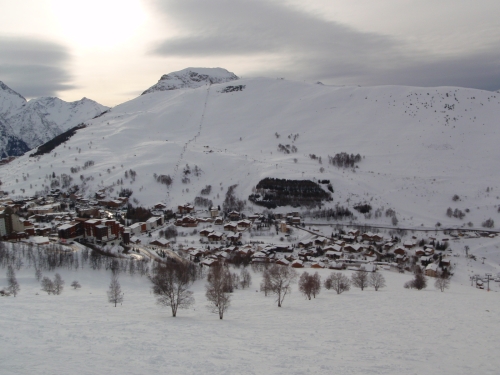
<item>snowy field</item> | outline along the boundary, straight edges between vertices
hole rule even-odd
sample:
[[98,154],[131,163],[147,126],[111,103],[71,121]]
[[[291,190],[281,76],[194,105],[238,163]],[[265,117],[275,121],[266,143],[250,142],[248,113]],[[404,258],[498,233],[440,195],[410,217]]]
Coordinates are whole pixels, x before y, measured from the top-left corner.
[[[257,291],[261,275],[252,271],[253,283],[250,289],[234,291],[232,305],[221,321],[206,308],[203,279],[192,286],[196,302],[190,310],[179,310],[177,318],[171,318],[169,309],[156,305],[147,278],[138,275],[120,274],[120,281],[125,295],[123,304],[116,307],[106,301],[110,275],[106,270],[94,271],[88,267],[74,271],[62,269],[58,270],[66,282],[65,290],[60,296],[48,295],[41,291],[32,269],[22,269],[16,273],[21,289],[19,296],[0,298],[0,373],[7,374],[324,374],[498,374],[500,370],[497,342],[500,331],[500,284],[491,281],[491,292],[470,287],[469,274],[491,272],[495,275],[500,271],[497,239],[478,239],[468,243],[478,260],[466,260],[461,250],[466,242],[454,244],[456,266],[450,289],[443,293],[435,289],[431,277],[427,289],[420,291],[403,289],[403,285],[412,275],[381,270],[387,281],[387,287],[377,292],[370,288],[361,291],[355,288],[341,295],[323,289],[315,300],[308,301],[298,291],[295,284],[292,294],[285,299],[283,307],[279,309],[272,299]],[[77,279],[83,287],[74,291],[68,284]],[[0,286],[6,286],[5,270],[1,269]],[[332,271],[319,270],[323,279]],[[483,266],[481,256],[487,257]],[[349,276],[351,271],[342,271]]]

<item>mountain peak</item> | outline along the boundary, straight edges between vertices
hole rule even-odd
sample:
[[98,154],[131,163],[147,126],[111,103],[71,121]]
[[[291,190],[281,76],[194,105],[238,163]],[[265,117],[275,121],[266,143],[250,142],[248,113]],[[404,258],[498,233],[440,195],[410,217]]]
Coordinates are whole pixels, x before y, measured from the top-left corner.
[[184,88],[196,88],[208,84],[223,83],[239,79],[235,74],[222,68],[191,68],[193,67],[163,75],[158,82],[158,83],[143,92],[142,95],[154,92],[172,90]]
[[17,96],[25,101],[27,100],[21,95],[15,91],[13,90],[1,81],[0,82],[0,90],[5,91],[9,94]]

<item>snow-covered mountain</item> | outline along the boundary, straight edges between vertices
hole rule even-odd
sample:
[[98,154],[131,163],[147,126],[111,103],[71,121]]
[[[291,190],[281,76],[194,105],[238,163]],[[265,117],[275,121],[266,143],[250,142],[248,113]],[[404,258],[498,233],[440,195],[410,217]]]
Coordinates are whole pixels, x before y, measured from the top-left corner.
[[[98,189],[106,188],[111,197],[124,187],[133,190],[132,200],[147,207],[161,201],[171,206],[193,201],[207,185],[211,186],[210,194],[202,196],[222,205],[228,187],[237,184],[235,194],[246,200],[260,180],[266,177],[295,179],[330,180],[334,188],[333,199],[326,207],[338,205],[352,208],[359,203],[369,203],[373,208],[371,218],[357,213],[359,221],[384,224],[390,223],[390,217],[374,215],[377,210],[383,214],[389,207],[397,212],[400,225],[433,227],[438,222],[447,225],[461,226],[467,223],[480,227],[482,221],[497,217],[500,192],[500,163],[498,115],[500,108],[500,94],[488,91],[450,87],[424,88],[396,86],[364,87],[337,87],[284,80],[258,78],[211,84],[213,78],[207,69],[205,84],[199,87],[151,92],[115,107],[104,115],[86,122],[88,126],[49,154],[34,158],[25,155],[0,168],[3,189],[18,194],[24,188],[26,196],[58,184],[51,181],[51,175],[67,174],[86,196],[92,196]],[[358,168],[340,168],[329,163],[330,158],[341,152],[362,155]],[[465,215],[463,220],[445,215],[448,208],[461,210]],[[169,187],[159,182],[161,174],[174,180]],[[247,202],[248,211],[262,211],[262,207]],[[18,178],[23,174],[28,176],[24,182]]]
[[15,111],[20,107],[26,103],[26,99],[21,95],[10,88],[0,80],[0,116],[7,117]]
[[52,97],[43,97],[28,101],[22,96],[0,81],[0,156],[15,156],[20,155],[27,151],[44,143],[56,136],[82,122],[92,118],[108,109],[96,102],[86,98],[73,102],[66,102],[60,99]]
[[196,88],[208,84],[223,83],[239,79],[234,73],[233,73],[221,68],[187,68],[182,70],[163,75],[157,83],[142,93],[142,95],[148,94],[154,92],[172,90],[183,88]]
[[11,155],[21,155],[30,149],[28,145],[23,140],[16,136],[15,136],[13,131],[9,124],[0,119],[0,157],[5,157]]
[[0,158],[9,155],[20,155],[29,150],[28,145],[16,135],[9,121],[10,116],[16,113],[26,102],[25,98],[0,81]]
[[17,135],[23,139],[31,149],[47,141],[82,122],[92,118],[108,109],[108,107],[103,106],[96,102],[86,98],[73,102],[66,102],[60,99],[53,97],[41,97],[43,98],[34,99],[26,103],[24,107],[14,115],[9,118]]

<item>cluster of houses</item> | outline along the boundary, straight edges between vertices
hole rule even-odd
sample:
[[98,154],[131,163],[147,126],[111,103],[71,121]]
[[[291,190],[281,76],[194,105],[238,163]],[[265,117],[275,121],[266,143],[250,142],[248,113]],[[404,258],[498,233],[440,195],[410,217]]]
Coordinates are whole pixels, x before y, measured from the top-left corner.
[[[173,224],[178,227],[193,228],[206,224],[199,232],[200,248],[191,247],[184,249],[192,260],[208,266],[220,262],[230,261],[236,257],[242,257],[254,263],[275,263],[298,268],[306,267],[339,269],[353,267],[357,269],[374,270],[376,265],[403,269],[411,262],[424,266],[426,276],[434,276],[451,266],[449,253],[435,249],[436,238],[430,237],[424,241],[418,241],[415,237],[403,242],[385,238],[379,234],[352,229],[345,233],[328,238],[310,232],[309,239],[286,245],[251,243],[245,234],[250,229],[270,229],[271,224],[284,234],[288,233],[291,225],[301,225],[301,218],[298,212],[274,215],[273,221],[260,214],[245,216],[235,211],[222,214],[219,207],[213,207],[199,215],[192,204],[178,205],[176,218]],[[162,212],[167,207],[160,203],[154,207],[159,213],[144,222],[135,223],[127,227],[111,217],[106,209],[120,209],[128,202],[126,197],[106,199],[104,192],[98,192],[94,200],[88,200],[77,194],[63,194],[56,189],[43,198],[14,201],[6,197],[0,197],[0,240],[22,240],[36,237],[36,243],[43,243],[47,237],[56,235],[62,243],[80,239],[103,245],[131,244],[141,243],[141,236],[166,225]],[[170,247],[170,242],[163,238],[156,238],[149,244],[162,248]],[[70,212],[61,210],[71,202],[76,210]],[[27,220],[16,214],[20,209],[27,213]],[[441,238],[441,242],[447,242],[449,238]]]
[[255,244],[247,244],[239,246],[209,245],[201,248],[189,247],[182,250],[187,252],[191,260],[205,266],[211,266],[219,262],[232,262],[236,257],[245,258],[252,263],[272,263],[289,266],[296,268],[302,268],[306,267],[317,268],[343,269],[349,266],[364,268],[373,272],[374,268],[370,266],[368,261],[360,261],[348,259],[342,259],[335,261],[322,255],[315,249],[297,247],[293,245],[279,245],[260,243]]
[[147,233],[160,227],[164,225],[164,218],[162,214],[158,216],[154,216],[148,219],[144,222],[138,222],[133,224],[128,227],[124,228],[123,235],[123,243],[127,244],[132,243],[137,243],[141,241],[137,236],[144,233]]
[[[196,227],[198,223],[213,223],[216,225],[221,225],[230,222],[237,222],[240,227],[249,226],[252,222],[259,226],[266,226],[266,223],[262,214],[255,213],[246,217],[239,212],[234,210],[224,214],[224,218],[219,207],[212,207],[208,209],[208,217],[197,217],[194,213],[194,206],[190,204],[186,204],[184,205],[179,205],[177,213],[178,217],[175,223],[176,226],[191,227]],[[302,223],[302,220],[299,212],[293,212],[286,214],[278,213],[274,214],[274,220],[276,220],[289,225],[298,225]],[[154,206],[161,209],[161,204]]]
[[122,243],[127,245],[131,243],[139,243],[140,239],[137,236],[144,234],[163,226],[165,223],[163,215],[149,217],[145,222],[138,222],[129,226],[125,226],[115,219],[105,218],[77,218],[58,227],[58,237],[63,242],[78,239],[84,239],[89,242],[104,245],[117,245]]
[[254,225],[261,228],[264,219],[261,214],[254,214],[242,219],[242,215],[236,211],[232,211],[227,214],[225,219],[221,216],[218,208],[213,207],[208,210],[209,216],[200,217],[193,214],[194,208],[191,204],[187,204],[182,206],[178,206],[178,217],[174,223],[175,226],[189,228],[195,228],[202,224],[208,224],[220,227],[219,230],[211,229],[204,229],[200,230],[200,236],[210,242],[228,241],[233,242],[238,242],[241,238],[241,232],[246,231]]
[[49,209],[49,204],[43,204],[43,209],[36,210],[37,207],[29,206],[29,218],[26,219],[16,213],[25,205],[24,202],[16,202],[6,198],[0,199],[0,240],[19,241],[37,237],[47,237],[54,231],[51,222],[57,223],[69,218],[68,214],[56,211],[59,205],[51,204]]
[[[210,266],[220,262],[230,262],[237,258],[245,258],[252,263],[274,263],[299,268],[309,267],[314,268],[346,269],[373,271],[380,267],[402,271],[406,267],[410,259],[423,267],[427,276],[435,277],[440,272],[450,267],[450,251],[444,252],[436,251],[432,244],[436,242],[436,238],[430,237],[421,248],[416,245],[420,242],[414,238],[402,243],[392,239],[387,239],[379,234],[370,232],[362,233],[357,229],[353,229],[342,235],[338,234],[333,238],[328,238],[312,234],[309,239],[290,244],[278,244],[250,243],[242,245],[241,232],[237,232],[239,240],[238,244],[227,240],[227,235],[212,228],[205,228],[199,232],[200,236],[209,238],[209,243],[198,247],[190,247],[183,249],[188,255],[191,260],[206,266]],[[391,260],[387,261],[388,254]],[[445,237],[442,241],[448,241]]]
[[123,225],[115,220],[109,219],[108,220],[96,219],[77,218],[72,221],[59,226],[57,229],[59,239],[63,242],[71,240],[83,238],[91,242],[95,242],[105,244],[109,243],[116,244],[112,241],[119,241],[123,232]]
[[[107,209],[118,209],[123,207],[128,201],[126,197],[120,197],[106,200],[102,192],[96,194],[96,200],[85,199],[80,194],[62,194],[58,189],[54,189],[45,198],[30,198],[19,200],[12,200],[8,196],[0,198],[0,239],[14,241],[26,241],[41,244],[49,243],[49,237],[64,243],[77,239],[84,239],[90,242],[105,245],[116,245],[122,242],[128,243],[135,235],[153,230],[165,223],[162,215],[152,217],[143,223],[137,223],[127,227],[114,218]],[[68,211],[64,210],[69,206],[74,207],[74,210]]]

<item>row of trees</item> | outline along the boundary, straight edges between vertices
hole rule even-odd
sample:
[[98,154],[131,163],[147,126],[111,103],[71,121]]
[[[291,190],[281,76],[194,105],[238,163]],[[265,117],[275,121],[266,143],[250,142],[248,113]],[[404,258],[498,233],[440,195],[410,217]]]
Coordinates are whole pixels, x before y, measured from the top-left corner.
[[[58,295],[62,293],[65,283],[59,273],[55,274],[54,280],[52,280],[48,277],[41,278],[41,273],[38,269],[36,275],[38,281],[41,279],[41,285],[42,290],[50,294]],[[0,292],[0,294],[5,295],[13,295],[15,298],[21,289],[16,277],[14,269],[11,264],[7,268],[7,278],[8,286]],[[71,285],[76,289],[80,287],[80,284],[75,280]]]
[[452,217],[462,219],[465,217],[465,213],[457,208],[456,207],[454,211],[451,207],[449,207],[446,212],[446,215],[451,218]]
[[[420,267],[416,267],[413,279],[408,281],[404,284],[404,288],[409,289],[414,289],[421,290],[427,288],[427,279],[424,274]],[[448,275],[444,273],[440,273],[436,278],[434,285],[436,289],[439,289],[442,293],[446,289],[448,289],[450,285],[450,281]]]
[[329,220],[341,220],[345,218],[353,218],[354,216],[352,212],[348,208],[337,204],[334,208],[323,209],[310,211],[306,211],[303,215],[305,217],[319,218]]
[[[178,309],[187,309],[195,302],[192,291],[188,290],[190,286],[196,279],[190,271],[190,266],[182,263],[168,263],[160,264],[154,268],[152,274],[149,278],[152,284],[152,290],[157,299],[157,304],[171,308],[172,316],[176,317]],[[205,293],[209,306],[210,311],[218,314],[220,319],[223,319],[225,311],[229,308],[231,300],[231,293],[238,288],[248,288],[251,284],[251,276],[247,269],[242,269],[239,277],[236,273],[231,273],[228,267],[219,264],[210,268],[207,276],[206,293]]]
[[265,178],[259,182],[253,190],[255,192],[249,196],[249,200],[256,204],[269,208],[275,208],[278,206],[283,206],[290,205],[295,207],[300,206],[312,207],[321,206],[322,201],[332,201],[331,194],[322,189],[320,185],[310,180],[294,180],[270,178]]
[[345,152],[335,154],[333,157],[328,155],[329,163],[340,168],[352,168],[358,163],[361,161],[361,155],[359,154],[353,155],[355,154],[349,154]]
[[[6,296],[11,295],[16,296],[21,290],[15,274],[15,270],[34,268],[36,280],[41,283],[41,289],[49,294],[57,295],[62,293],[64,284],[60,274],[56,273],[53,279],[43,276],[43,271],[51,272],[59,268],[74,269],[83,268],[87,265],[94,270],[104,269],[110,270],[117,275],[121,272],[126,272],[132,275],[138,274],[142,276],[149,274],[149,260],[145,258],[141,260],[133,260],[126,258],[120,258],[114,253],[109,253],[104,250],[97,251],[86,248],[79,252],[74,252],[61,245],[35,246],[21,243],[11,244],[0,242],[0,268],[7,268],[7,287],[0,291],[0,295]],[[79,281],[73,281],[70,286],[76,289],[81,287]]]
[[[203,276],[200,268],[190,263],[156,263],[148,277],[152,284],[152,290],[157,299],[158,304],[170,307],[172,311],[172,316],[176,316],[178,309],[189,308],[194,302],[193,293],[188,289],[194,281]],[[217,313],[221,320],[231,303],[231,293],[238,288],[248,288],[251,284],[251,275],[245,267],[239,275],[231,272],[228,267],[220,264],[210,268],[207,277],[206,296],[211,312]],[[357,287],[363,290],[370,285],[377,290],[386,286],[384,276],[378,273],[371,273],[360,270],[353,273],[351,279],[339,272],[331,274],[322,284],[320,275],[303,272],[298,283],[299,290],[307,299],[315,298],[320,292],[322,285],[328,290],[333,289],[339,294],[349,290],[351,286]],[[292,268],[273,264],[264,269],[262,282],[260,288],[266,295],[270,294],[275,296],[278,307],[281,307],[285,298],[291,291],[291,287],[298,277],[297,271]],[[113,275],[108,292],[108,300],[115,305],[123,302],[123,294],[118,279],[118,273],[123,269],[119,259],[111,259],[106,265],[106,269],[111,269]],[[55,295],[61,294],[65,283],[57,272],[52,280],[47,277],[42,277],[41,269],[37,267],[36,272],[37,280],[41,281],[42,290]],[[8,288],[1,293],[16,296],[20,290],[8,252],[3,260],[9,259],[7,269]],[[427,281],[421,269],[417,267],[415,273],[415,278],[405,284],[405,288],[414,288],[420,290],[427,286]],[[449,279],[444,275],[436,279],[435,286],[442,291],[449,287]],[[75,281],[70,285],[76,289],[80,287],[79,282]],[[90,257],[87,251],[84,258]],[[29,258],[33,256],[32,252]]]
[[64,288],[65,283],[59,273],[55,273],[54,280],[52,280],[48,277],[43,277],[41,281],[42,290],[46,292],[50,295],[50,294],[59,295],[61,294]]
[[[368,274],[367,272],[361,270],[354,273],[350,279],[346,276],[339,272],[337,273],[333,273],[325,280],[324,285],[327,290],[333,289],[339,294],[349,290],[351,285],[361,288],[361,290],[368,286],[373,286],[377,292],[379,288],[385,287],[385,279],[381,274],[373,273]],[[311,296],[315,298],[321,289],[321,279],[317,271],[314,275],[310,275],[308,272],[304,272],[299,279],[299,291],[303,294],[310,300]]]
[[153,177],[155,178],[158,183],[163,184],[169,186],[173,183],[173,180],[171,176],[169,175],[156,175],[156,172]]
[[45,143],[37,148],[37,149],[34,153],[30,154],[30,157],[34,157],[49,153],[62,143],[68,141],[75,133],[76,135],[77,130],[82,129],[86,127],[86,125],[82,123],[64,132]]

